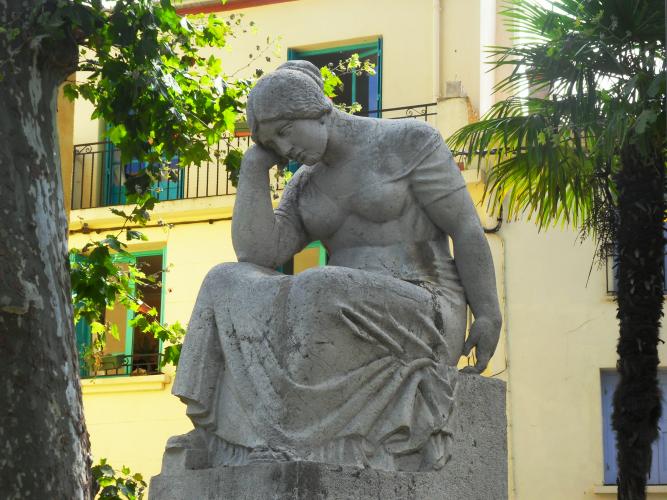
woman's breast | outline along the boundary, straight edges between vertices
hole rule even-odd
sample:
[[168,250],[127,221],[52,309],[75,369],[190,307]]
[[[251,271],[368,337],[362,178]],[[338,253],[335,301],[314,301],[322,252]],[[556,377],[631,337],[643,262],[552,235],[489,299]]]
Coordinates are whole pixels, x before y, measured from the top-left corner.
[[[414,198],[406,180],[386,181],[379,181],[375,179],[359,179],[359,183],[355,184],[353,189],[333,194],[311,182],[301,193],[299,204],[300,214],[306,230],[313,237],[320,239],[332,237],[341,231],[355,233],[368,232],[367,237],[380,236],[382,226],[394,226],[403,219],[414,219],[415,211],[421,211]],[[380,240],[386,240],[383,236]]]
[[399,219],[409,205],[415,203],[407,181],[402,179],[395,181],[376,181],[359,189],[358,191],[347,196],[343,200],[350,213],[369,221],[379,223]]
[[343,224],[349,215],[344,208],[339,205],[335,200],[325,195],[312,185],[308,185],[300,194],[298,207],[300,216],[304,226],[309,236],[315,240],[323,240],[334,235]]

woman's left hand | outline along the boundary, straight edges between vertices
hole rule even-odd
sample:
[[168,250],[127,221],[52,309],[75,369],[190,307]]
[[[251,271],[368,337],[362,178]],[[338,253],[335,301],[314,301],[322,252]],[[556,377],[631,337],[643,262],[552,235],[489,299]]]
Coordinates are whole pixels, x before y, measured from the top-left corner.
[[482,316],[474,320],[464,346],[463,355],[468,356],[474,346],[476,349],[476,364],[473,366],[468,366],[460,370],[464,373],[480,374],[487,366],[494,352],[499,339],[501,326],[502,323],[500,319],[494,320],[490,318]]

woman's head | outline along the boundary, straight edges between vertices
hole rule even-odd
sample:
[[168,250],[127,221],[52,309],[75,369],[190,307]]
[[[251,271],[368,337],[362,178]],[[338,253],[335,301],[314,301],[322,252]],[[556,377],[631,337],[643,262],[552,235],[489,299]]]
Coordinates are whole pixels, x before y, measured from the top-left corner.
[[[296,156],[300,153],[310,158],[293,158],[303,162],[313,161],[314,154],[310,150],[321,153],[322,141],[326,144],[325,130],[319,130],[317,124],[313,127],[298,123],[303,120],[319,120],[324,127],[322,118],[333,109],[332,102],[323,94],[323,82],[319,70],[311,62],[296,60],[282,64],[275,71],[262,77],[251,91],[248,99],[247,108],[248,122],[254,141],[275,150],[286,157],[292,150]],[[298,136],[308,140],[308,144],[288,144],[283,147],[276,147],[288,135]],[[303,137],[303,133],[313,137]]]

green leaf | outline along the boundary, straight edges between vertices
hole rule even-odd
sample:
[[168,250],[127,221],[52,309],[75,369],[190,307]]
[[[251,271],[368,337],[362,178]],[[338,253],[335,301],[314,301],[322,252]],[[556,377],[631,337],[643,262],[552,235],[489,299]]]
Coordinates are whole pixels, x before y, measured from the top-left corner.
[[106,328],[105,327],[102,323],[98,322],[94,322],[90,323],[90,327],[92,334],[97,335],[98,335],[102,334],[106,332]]
[[123,218],[127,218],[129,217],[123,210],[112,208],[110,208],[110,211],[115,215],[119,216]]
[[110,327],[109,332],[111,335],[115,340],[119,340],[120,338],[119,332],[118,325],[114,323],[111,323]]
[[110,141],[115,144],[120,144],[127,135],[127,131],[124,125],[120,124],[110,128],[107,134]]
[[655,77],[649,86],[647,90],[647,95],[650,97],[655,97],[659,94],[665,94],[666,81],[667,77],[663,74],[660,74]]
[[102,240],[101,243],[116,251],[117,252],[124,252],[124,248],[126,245],[118,240],[118,238],[112,235],[107,235],[107,237]]
[[135,240],[139,240],[146,241],[149,239],[148,238],[145,234],[141,232],[136,230],[128,229],[126,232],[126,238],[128,241]]
[[226,108],[223,112],[223,119],[225,126],[226,130],[233,134],[234,132],[237,115],[236,110],[232,108]]
[[75,84],[71,83],[66,83],[63,87],[63,93],[65,97],[71,101],[74,101],[79,95],[79,94],[78,90]]
[[657,115],[655,111],[651,109],[647,109],[643,111],[638,117],[635,124],[635,129],[638,134],[644,134],[648,126],[656,121]]

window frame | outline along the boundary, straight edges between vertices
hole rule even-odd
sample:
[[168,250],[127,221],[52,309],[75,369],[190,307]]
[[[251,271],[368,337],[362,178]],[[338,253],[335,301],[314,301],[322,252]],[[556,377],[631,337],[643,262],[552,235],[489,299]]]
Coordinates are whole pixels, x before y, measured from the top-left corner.
[[[357,52],[360,58],[367,57],[370,55],[377,54],[378,60],[376,66],[376,74],[373,78],[378,79],[372,93],[369,85],[369,100],[374,93],[376,104],[375,109],[370,109],[369,103],[368,116],[381,118],[382,102],[382,94],[383,40],[381,36],[372,41],[352,43],[341,42],[337,44],[335,42],[325,47],[317,49],[310,49],[288,48],[287,55],[288,60],[302,59],[312,56],[337,53],[342,51],[346,52],[350,51]],[[351,100],[355,103],[356,97],[356,73],[351,75],[353,85],[351,92],[352,96]]]
[[[161,304],[159,316],[160,323],[164,322],[166,296],[166,279],[165,264],[167,260],[167,249],[166,246],[159,249],[142,251],[130,252],[131,256],[117,254],[113,254],[112,257],[115,263],[132,262],[136,263],[136,260],[141,257],[147,257],[160,256],[162,260],[161,283],[160,300]],[[126,313],[124,352],[115,352],[105,354],[110,356],[119,355],[126,357],[134,355],[134,328],[130,325],[134,315],[133,310],[128,309]],[[75,326],[77,345],[77,352],[80,357],[83,351],[91,342],[91,334],[90,327],[83,318]],[[105,375],[105,377],[120,376],[127,376],[131,375],[132,364],[125,366],[124,373],[117,373]],[[89,374],[87,368],[80,362],[80,378],[89,378],[95,376]],[[158,346],[157,355],[161,356],[164,348],[162,339],[158,339]],[[135,289],[134,281],[130,280],[131,290]]]
[[[602,414],[603,478],[603,485],[616,485],[617,477],[616,442],[611,422],[611,416],[613,409],[613,394],[620,376],[616,370],[604,369],[600,373],[600,395]],[[647,480],[647,485],[667,485],[667,407],[664,402],[667,397],[667,369],[659,368],[658,373],[659,386],[661,390],[663,410],[659,426],[661,430],[658,437],[652,446],[653,456],[650,474]]]

